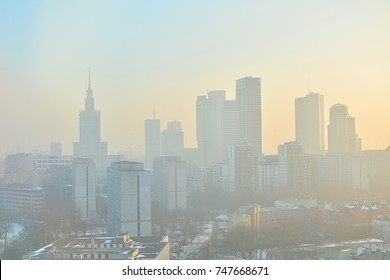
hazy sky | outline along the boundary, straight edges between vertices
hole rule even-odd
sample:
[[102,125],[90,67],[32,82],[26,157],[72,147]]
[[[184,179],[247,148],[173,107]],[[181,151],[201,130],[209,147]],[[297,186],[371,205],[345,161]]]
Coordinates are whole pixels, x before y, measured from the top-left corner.
[[327,127],[329,107],[338,102],[348,105],[350,114],[356,118],[357,131],[362,138],[364,149],[384,149],[390,142],[390,0],[348,1],[333,0],[321,1],[205,1],[144,1],[10,1],[0,1],[0,154],[18,151],[27,152],[33,149],[48,150],[51,141],[61,141],[65,153],[72,153],[72,143],[78,140],[78,112],[83,109],[88,80],[88,69],[91,68],[95,105],[101,112],[102,140],[107,141],[110,154],[121,150],[132,150],[136,153],[144,143],[144,119],[152,117],[154,107],[164,130],[167,121],[175,119],[182,122],[185,133],[185,146],[196,146],[195,121],[195,104],[197,96],[206,94],[207,90],[226,89],[229,99],[235,98],[235,80],[249,75],[262,78],[263,140],[265,153],[276,153],[277,145],[294,139],[294,98],[307,94],[309,76],[312,91],[323,94],[325,99],[325,123]]

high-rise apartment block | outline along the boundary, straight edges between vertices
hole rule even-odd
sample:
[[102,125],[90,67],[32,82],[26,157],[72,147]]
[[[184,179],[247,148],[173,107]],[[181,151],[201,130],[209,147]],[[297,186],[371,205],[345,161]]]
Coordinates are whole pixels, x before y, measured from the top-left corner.
[[258,158],[253,152],[251,146],[245,143],[234,145],[228,146],[228,157],[227,164],[228,182],[228,186],[227,191],[232,192],[255,192],[259,190],[259,184],[258,175],[259,169]]
[[72,165],[73,189],[72,187],[73,195],[73,200],[74,208],[80,219],[88,221],[93,221],[96,217],[96,187],[97,183],[96,174],[96,166],[92,159],[86,158],[75,158]]
[[302,144],[303,148],[303,153],[308,154],[324,154],[324,100],[323,95],[316,93],[311,92],[304,97],[298,98],[295,99],[295,129],[296,141]]
[[303,155],[303,148],[301,143],[295,142],[289,142],[278,146],[278,161],[279,165],[278,170],[278,179],[279,191],[296,192],[304,192],[310,189],[311,183],[311,172],[310,157]]
[[154,202],[159,205],[164,209],[168,210],[187,209],[187,167],[185,162],[181,161],[179,157],[169,156],[161,156],[154,159],[153,172],[153,186]]
[[111,163],[112,164],[107,170],[107,206],[108,210],[107,217],[109,234],[123,233],[128,232],[132,236],[151,236],[151,172],[144,169],[143,163],[124,161]]

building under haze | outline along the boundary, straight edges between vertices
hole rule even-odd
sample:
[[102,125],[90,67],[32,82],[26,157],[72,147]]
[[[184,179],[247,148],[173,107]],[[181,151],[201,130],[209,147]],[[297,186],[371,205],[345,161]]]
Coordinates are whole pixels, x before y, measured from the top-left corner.
[[187,167],[185,162],[178,157],[170,156],[161,156],[156,158],[155,158],[153,166],[153,199],[156,204],[161,206],[165,210],[187,209]]
[[295,142],[289,142],[278,146],[278,179],[279,191],[296,192],[294,193],[304,192],[309,190],[311,186],[311,171],[310,158],[303,154],[303,148],[301,143]]
[[81,220],[92,221],[96,218],[96,195],[97,179],[96,168],[95,164],[92,159],[84,158],[75,158],[72,165],[73,190],[73,202],[74,208],[77,214]]
[[50,155],[53,156],[62,156],[62,144],[59,142],[51,142],[50,147]]
[[227,164],[228,186],[227,190],[230,192],[255,192],[259,190],[259,182],[258,175],[259,169],[258,158],[253,152],[251,146],[245,143],[240,144],[228,146],[228,157]]
[[266,156],[261,156],[259,160],[259,183],[260,191],[265,192],[277,192],[278,190],[278,170],[279,166],[278,161],[278,156],[276,155],[268,155]]
[[199,150],[202,165],[206,166],[210,166],[219,162],[222,161],[224,152],[222,142],[222,129],[223,117],[222,112],[225,99],[225,91],[221,90],[213,91],[208,92],[208,96],[198,96],[196,104],[196,131],[198,146],[198,152]]
[[107,142],[101,142],[100,127],[100,111],[95,110],[94,105],[94,99],[92,94],[93,92],[91,88],[90,77],[87,91],[87,95],[85,99],[85,109],[79,113],[79,142],[73,144],[73,154],[75,157],[86,158],[92,158],[96,165],[96,168],[99,176],[105,176],[106,172],[107,162]]
[[238,103],[239,118],[240,140],[249,144],[252,148],[253,153],[257,156],[262,154],[262,124],[261,101],[261,85],[260,78],[246,77],[236,81],[236,99]]
[[7,182],[23,184],[36,185],[36,175],[33,168],[33,158],[32,154],[20,153],[12,154],[8,155],[5,159],[5,170],[4,175]]
[[296,141],[302,144],[303,148],[303,153],[308,154],[324,154],[324,100],[323,95],[316,93],[311,92],[304,97],[296,98],[295,101],[295,131]]
[[155,157],[160,155],[161,149],[161,139],[160,120],[155,118],[155,115],[154,118],[145,120],[145,168],[150,169],[153,167],[153,161]]
[[184,147],[184,132],[182,131],[181,122],[175,121],[169,121],[167,124],[167,129],[163,130],[161,134],[161,155],[168,156],[180,156],[183,151]]
[[112,164],[107,170],[107,214],[108,230],[109,234],[115,234],[129,232],[131,236],[151,236],[151,172],[144,169],[144,163],[124,161],[111,163]]
[[361,150],[361,140],[358,136],[356,132],[355,125],[355,118],[349,115],[347,106],[339,103],[332,106],[329,111],[328,139],[328,154],[334,154],[353,153]]

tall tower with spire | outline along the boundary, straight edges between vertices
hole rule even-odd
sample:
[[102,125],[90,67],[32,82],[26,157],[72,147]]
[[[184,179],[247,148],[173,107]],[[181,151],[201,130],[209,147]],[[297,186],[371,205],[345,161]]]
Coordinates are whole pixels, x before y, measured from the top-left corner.
[[74,157],[87,158],[91,158],[96,165],[98,175],[104,176],[106,174],[107,162],[107,142],[101,142],[100,131],[100,111],[94,109],[94,104],[93,91],[91,87],[90,71],[89,73],[88,88],[86,92],[87,94],[85,101],[85,109],[79,113],[79,142],[74,143],[73,148],[73,153]]

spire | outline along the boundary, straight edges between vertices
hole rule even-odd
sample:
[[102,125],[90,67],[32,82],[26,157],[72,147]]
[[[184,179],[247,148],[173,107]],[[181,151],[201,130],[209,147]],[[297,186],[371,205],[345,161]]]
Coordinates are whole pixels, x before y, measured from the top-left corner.
[[94,110],[94,100],[92,94],[93,92],[91,88],[91,80],[90,69],[89,69],[88,86],[87,93],[87,97],[85,99],[85,106],[86,110]]
[[91,86],[90,73],[90,68],[89,70],[89,74],[88,87],[90,90]]

